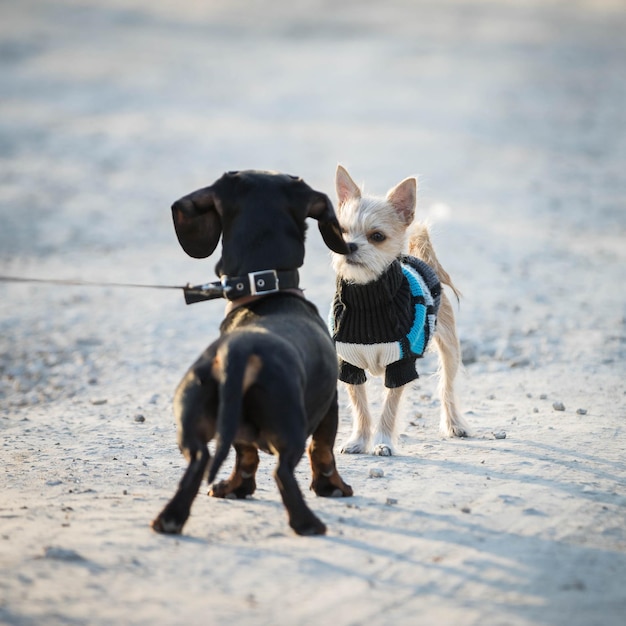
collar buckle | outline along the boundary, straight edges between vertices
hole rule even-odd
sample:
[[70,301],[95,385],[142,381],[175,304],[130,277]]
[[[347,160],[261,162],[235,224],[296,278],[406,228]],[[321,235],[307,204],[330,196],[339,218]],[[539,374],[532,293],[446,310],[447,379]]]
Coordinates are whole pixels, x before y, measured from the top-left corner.
[[278,276],[276,270],[267,270],[248,273],[250,295],[265,294],[278,292],[280,288]]

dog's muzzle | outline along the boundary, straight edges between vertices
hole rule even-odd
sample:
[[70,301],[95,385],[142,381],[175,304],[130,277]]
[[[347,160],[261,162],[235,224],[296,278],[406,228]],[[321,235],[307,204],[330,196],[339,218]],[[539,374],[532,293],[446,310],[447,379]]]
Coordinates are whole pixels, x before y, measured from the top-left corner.
[[208,300],[223,298],[233,301],[246,296],[265,295],[284,290],[298,288],[299,284],[299,275],[298,270],[289,270],[279,271],[271,269],[248,273],[247,275],[233,277],[223,276],[220,281],[194,286],[188,285],[184,288],[185,300],[187,304]]

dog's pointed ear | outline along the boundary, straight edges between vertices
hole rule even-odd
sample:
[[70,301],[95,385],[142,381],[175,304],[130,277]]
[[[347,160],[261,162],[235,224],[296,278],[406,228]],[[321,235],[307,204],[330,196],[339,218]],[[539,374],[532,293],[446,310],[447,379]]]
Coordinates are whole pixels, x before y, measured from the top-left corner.
[[307,216],[318,220],[318,227],[325,243],[330,250],[339,254],[349,254],[350,250],[342,235],[340,226],[338,221],[332,204],[327,195],[313,190],[308,209]]
[[411,224],[414,218],[416,205],[417,189],[417,180],[413,176],[404,180],[389,191],[386,197],[387,201],[393,206],[399,216],[407,226]]
[[196,258],[204,258],[210,256],[214,251],[219,241],[222,231],[221,219],[215,201],[215,195],[211,187],[194,192],[176,201],[172,206],[172,216],[177,237],[182,248],[190,256]]
[[361,191],[358,186],[352,179],[346,169],[342,166],[338,164],[336,172],[336,189],[339,205],[340,207],[346,202],[351,199],[361,199]]

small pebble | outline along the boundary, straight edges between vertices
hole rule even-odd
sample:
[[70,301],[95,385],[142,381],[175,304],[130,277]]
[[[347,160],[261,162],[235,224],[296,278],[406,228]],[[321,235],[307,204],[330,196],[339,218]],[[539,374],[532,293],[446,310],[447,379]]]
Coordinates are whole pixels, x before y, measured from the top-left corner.
[[145,418],[143,415],[139,414],[138,414],[134,416],[134,421],[140,423],[145,422]]
[[462,513],[466,513],[467,514],[471,513],[471,508],[468,506],[464,506],[460,509]]
[[395,498],[387,498],[386,500],[386,504],[389,505],[394,505],[398,503],[398,500]]
[[536,407],[533,408],[533,413],[539,413],[539,409]]
[[543,393],[542,394],[541,393],[539,397],[542,401],[543,400],[547,399],[547,394]]
[[420,421],[420,420],[422,416],[421,414],[418,414],[415,418],[410,420],[410,425],[415,426],[422,425],[422,423]]
[[506,439],[506,432],[504,431],[498,431],[493,433],[495,439]]
[[563,403],[559,401],[554,401],[556,402],[553,402],[552,406],[555,411],[565,411],[565,407]]
[[90,401],[92,405],[103,405],[107,403],[109,401],[105,398],[92,398]]
[[581,408],[580,408],[575,412],[579,415],[586,415],[587,413],[587,409]]
[[384,472],[383,469],[379,468],[371,468],[369,472],[369,477],[372,478],[379,478],[384,476]]

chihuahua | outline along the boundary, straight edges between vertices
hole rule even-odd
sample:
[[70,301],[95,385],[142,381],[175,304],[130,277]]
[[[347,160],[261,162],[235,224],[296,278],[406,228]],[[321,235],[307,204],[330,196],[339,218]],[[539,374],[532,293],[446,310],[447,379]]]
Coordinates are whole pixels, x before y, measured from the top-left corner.
[[[350,250],[349,255],[332,254],[333,267],[337,275],[337,287],[330,315],[330,328],[338,355],[339,379],[346,383],[352,408],[353,428],[350,438],[342,447],[342,452],[354,454],[372,451],[373,455],[388,456],[394,454],[396,416],[405,385],[418,378],[416,362],[432,344],[439,354],[439,392],[441,403],[440,431],[444,436],[467,437],[469,429],[458,409],[453,383],[461,362],[453,308],[441,285],[447,285],[459,300],[460,294],[436,257],[426,225],[414,223],[417,183],[414,177],[405,179],[389,191],[384,199],[363,195],[344,167],[338,166],[336,177],[338,204],[337,214],[344,238]],[[375,376],[383,375],[386,390],[381,419],[373,430],[365,386],[366,371]]]

